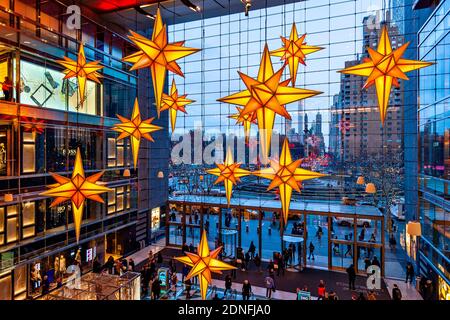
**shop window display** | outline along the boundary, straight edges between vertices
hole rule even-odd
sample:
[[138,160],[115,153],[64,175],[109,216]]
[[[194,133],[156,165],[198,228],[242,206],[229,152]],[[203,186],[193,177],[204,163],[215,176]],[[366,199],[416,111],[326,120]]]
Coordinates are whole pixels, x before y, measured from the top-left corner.
[[96,84],[91,81],[87,81],[86,88],[86,100],[81,108],[79,108],[80,102],[77,93],[77,85],[75,81],[71,80],[63,80],[64,76],[62,72],[43,66],[26,61],[22,59],[20,63],[20,68],[21,72],[20,79],[20,83],[21,103],[47,108],[58,109],[64,111],[82,112],[83,113],[97,115],[96,98]]

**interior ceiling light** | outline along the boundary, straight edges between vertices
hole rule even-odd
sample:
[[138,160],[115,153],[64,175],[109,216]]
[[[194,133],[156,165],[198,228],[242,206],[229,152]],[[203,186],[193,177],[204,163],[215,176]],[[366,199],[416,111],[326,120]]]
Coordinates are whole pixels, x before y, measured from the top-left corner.
[[245,7],[245,16],[249,16],[249,12],[251,7],[251,0],[241,0],[242,4],[243,3]]
[[201,10],[202,9],[198,6],[194,4],[189,0],[181,0],[182,3],[190,9],[195,12],[200,12]]
[[142,9],[149,6],[150,5],[148,5],[144,5],[140,6],[136,6],[135,9],[137,12],[145,16],[150,19],[155,20],[155,16],[151,14],[144,10]]

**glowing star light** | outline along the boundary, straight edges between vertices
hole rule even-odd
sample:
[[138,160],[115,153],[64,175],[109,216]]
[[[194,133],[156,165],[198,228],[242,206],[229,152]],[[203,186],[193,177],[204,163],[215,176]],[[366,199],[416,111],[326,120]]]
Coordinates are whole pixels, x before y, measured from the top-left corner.
[[239,182],[241,177],[247,176],[251,174],[249,171],[240,168],[241,163],[234,163],[232,154],[230,149],[228,149],[225,161],[223,164],[216,164],[218,168],[207,170],[207,173],[218,176],[214,184],[224,182],[227,200],[229,206],[231,198],[233,185],[235,185]]
[[54,207],[67,200],[71,200],[73,217],[77,242],[79,241],[81,223],[83,215],[83,211],[85,200],[88,199],[103,203],[105,202],[103,200],[99,195],[106,192],[112,191],[112,189],[99,185],[98,181],[104,173],[103,171],[90,176],[86,178],[84,171],[79,147],[77,150],[74,167],[71,178],[64,177],[54,173],[50,173],[56,181],[56,183],[49,186],[51,189],[41,193],[41,195],[49,196],[57,198],[51,203],[50,207]]
[[289,39],[284,37],[280,37],[283,43],[283,47],[279,49],[270,52],[270,55],[279,57],[286,62],[285,63],[289,65],[290,74],[292,81],[292,85],[294,88],[296,80],[299,63],[306,65],[305,60],[307,55],[318,51],[323,49],[322,47],[312,46],[305,44],[306,33],[299,38],[297,30],[295,23],[293,23]]
[[288,141],[287,137],[284,141],[279,161],[274,160],[270,160],[270,167],[256,171],[253,174],[260,177],[272,180],[267,190],[270,190],[276,187],[279,187],[279,192],[282,205],[282,209],[285,227],[287,222],[290,204],[293,189],[300,193],[301,182],[307,180],[313,179],[325,176],[326,175],[300,168],[302,162],[302,158],[292,162],[291,153],[288,145]]
[[243,109],[244,108],[236,107],[238,113],[234,114],[228,117],[236,120],[236,124],[241,125],[244,127],[245,142],[248,144],[250,135],[251,124],[256,124],[256,115],[254,112],[247,114],[243,115],[242,113]]
[[124,58],[123,60],[134,64],[130,70],[133,70],[150,67],[158,116],[159,118],[162,101],[163,92],[167,69],[168,70],[178,75],[183,76],[180,66],[175,61],[179,59],[199,51],[199,49],[184,47],[184,41],[175,42],[170,44],[168,43],[166,25],[163,24],[159,8],[158,8],[156,16],[151,40],[144,37],[134,32],[130,31],[129,39],[141,50]]
[[291,118],[284,105],[300,100],[320,94],[321,92],[310,90],[295,88],[288,86],[290,79],[279,82],[283,73],[284,65],[280,70],[275,73],[271,62],[268,48],[266,43],[262,58],[257,79],[252,78],[240,72],[238,72],[247,89],[238,93],[219,99],[221,102],[243,106],[245,106],[241,114],[244,115],[255,113],[256,115],[260,136],[262,155],[265,160],[268,157],[272,133],[276,113],[290,120]]
[[67,57],[63,57],[64,60],[57,60],[58,63],[62,65],[66,68],[63,72],[65,75],[64,79],[74,78],[75,77],[77,78],[79,95],[80,99],[80,105],[82,106],[86,98],[86,83],[88,79],[93,81],[97,83],[101,83],[99,78],[103,77],[97,72],[104,67],[99,65],[100,61],[87,62],[85,56],[83,43],[80,46],[77,61],[75,61]]
[[128,119],[117,114],[117,118],[122,122],[114,125],[113,130],[122,133],[118,136],[117,140],[119,140],[130,136],[132,150],[133,156],[134,167],[136,168],[137,164],[139,148],[140,146],[141,138],[144,138],[154,143],[154,140],[150,134],[151,133],[162,129],[162,127],[152,124],[153,117],[142,121],[138,103],[138,99],[136,97],[135,101],[131,118],[132,119]]
[[173,79],[171,88],[170,95],[163,93],[161,111],[169,110],[171,122],[172,132],[175,131],[177,112],[180,111],[186,113],[185,106],[196,101],[187,99],[187,94],[178,96],[178,91],[176,87],[175,80]]
[[378,100],[381,121],[383,125],[386,117],[392,85],[399,87],[398,79],[409,80],[405,73],[432,65],[433,63],[421,61],[403,59],[402,57],[409,44],[409,42],[394,50],[392,49],[391,44],[386,26],[382,29],[377,51],[371,48],[367,48],[370,58],[365,58],[361,64],[338,71],[342,73],[368,77],[368,78],[363,88],[368,88],[375,84]]
[[200,288],[202,299],[205,300],[207,292],[208,286],[212,281],[212,273],[216,273],[221,274],[221,271],[236,269],[236,267],[232,266],[217,259],[222,247],[220,247],[210,252],[205,229],[203,230],[202,237],[198,247],[198,254],[187,252],[185,252],[186,256],[180,257],[175,257],[175,259],[187,265],[192,267],[192,268],[186,278],[190,279],[196,276],[199,277]]

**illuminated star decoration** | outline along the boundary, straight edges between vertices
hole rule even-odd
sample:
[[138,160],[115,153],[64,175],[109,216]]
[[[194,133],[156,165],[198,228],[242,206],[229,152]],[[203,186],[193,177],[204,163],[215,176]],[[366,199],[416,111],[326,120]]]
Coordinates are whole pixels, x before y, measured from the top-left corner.
[[338,127],[342,134],[344,134],[352,128],[353,128],[356,126],[352,124],[351,123],[349,120],[341,119],[339,123],[335,126],[337,129]]
[[410,42],[405,44],[393,51],[386,26],[384,26],[381,32],[380,40],[376,52],[373,48],[368,48],[369,58],[362,59],[364,63],[338,71],[342,73],[368,77],[363,89],[368,88],[375,84],[377,95],[381,121],[383,126],[386,117],[389,104],[389,99],[392,85],[399,87],[398,79],[409,80],[405,73],[432,65],[434,63],[421,61],[403,59],[402,57]]
[[175,42],[170,44],[168,43],[166,25],[163,24],[159,8],[158,8],[156,16],[151,40],[144,37],[132,31],[129,38],[140,50],[137,52],[124,58],[123,61],[129,62],[134,64],[130,70],[133,70],[150,67],[156,103],[157,113],[159,119],[162,100],[163,92],[167,69],[168,70],[178,75],[183,76],[180,66],[175,61],[179,59],[199,51],[199,49],[184,47],[184,41]]
[[57,60],[58,63],[62,65],[66,68],[63,72],[65,75],[64,79],[77,78],[79,96],[80,98],[80,106],[82,106],[86,98],[86,83],[88,79],[100,84],[100,79],[102,76],[97,72],[104,67],[99,65],[100,61],[87,62],[85,56],[83,43],[80,46],[77,61],[75,61],[67,57],[63,57],[64,60]]
[[121,133],[116,140],[119,140],[130,136],[132,150],[133,156],[134,167],[136,168],[137,164],[139,148],[140,146],[141,138],[144,138],[154,143],[154,140],[150,134],[151,133],[162,129],[162,127],[152,124],[153,118],[142,120],[139,108],[138,100],[136,97],[135,101],[132,114],[131,119],[128,119],[122,116],[118,115],[117,116],[121,123],[115,124],[113,130]]
[[223,164],[216,164],[218,168],[207,170],[207,173],[214,175],[218,177],[214,183],[215,184],[222,182],[224,182],[227,200],[229,206],[231,198],[233,185],[235,185],[239,182],[241,177],[247,176],[251,174],[249,171],[240,168],[241,163],[236,163],[234,162],[232,153],[230,149],[228,149],[225,161]]
[[274,160],[270,160],[270,167],[253,172],[254,175],[264,178],[272,180],[267,189],[268,191],[278,186],[282,206],[282,210],[284,221],[284,226],[286,226],[288,217],[291,198],[292,194],[292,190],[300,191],[302,181],[313,179],[325,176],[324,174],[307,170],[300,167],[302,160],[302,158],[292,162],[291,154],[288,143],[289,143],[287,137],[284,141],[279,161]]
[[171,88],[170,95],[163,93],[161,111],[169,110],[172,130],[172,132],[175,131],[176,121],[177,115],[177,111],[180,111],[186,113],[185,106],[196,101],[187,99],[187,94],[178,96],[178,91],[176,87],[175,80],[173,79]]
[[217,257],[222,249],[222,246],[210,252],[205,229],[203,230],[202,237],[198,247],[198,254],[187,252],[185,252],[186,256],[180,257],[173,257],[177,260],[187,265],[193,267],[185,279],[190,279],[196,276],[199,277],[200,288],[202,299],[205,300],[207,292],[208,286],[212,281],[212,272],[215,273],[221,274],[221,271],[236,269],[236,267],[232,266],[217,259]]
[[272,134],[276,113],[290,120],[291,118],[284,105],[300,100],[314,96],[321,93],[317,91],[295,88],[288,86],[290,79],[280,82],[285,66],[275,73],[271,61],[267,44],[266,43],[264,50],[257,78],[252,78],[238,71],[239,74],[247,89],[242,91],[217,100],[226,103],[244,106],[241,115],[256,113],[256,116],[259,130],[262,155],[263,159],[268,159],[269,151]]
[[88,177],[85,176],[80,151],[78,147],[71,179],[54,173],[50,173],[57,183],[48,186],[50,189],[39,194],[57,198],[51,203],[50,207],[54,207],[68,200],[71,200],[72,206],[73,219],[75,228],[77,243],[79,240],[81,223],[83,215],[84,204],[86,199],[94,200],[101,203],[105,203],[99,195],[113,190],[101,185],[100,185],[98,181],[104,173],[104,171],[94,174]]
[[256,113],[253,112],[245,115],[242,114],[243,108],[237,107],[236,108],[238,113],[234,114],[228,117],[236,120],[236,124],[241,125],[244,127],[245,142],[248,144],[250,135],[251,124],[255,124],[257,123],[256,118]]
[[291,81],[293,88],[295,85],[299,63],[306,65],[305,60],[307,55],[318,51],[323,49],[322,47],[312,46],[305,44],[306,33],[299,38],[297,30],[295,23],[293,23],[289,39],[284,37],[280,37],[283,43],[283,47],[279,49],[270,52],[270,55],[279,57],[283,60],[289,65],[290,74],[292,81]]
[[20,121],[22,122],[23,131],[27,132],[31,132],[35,134],[40,134],[44,133],[45,127],[45,120],[33,118],[31,117],[22,116]]

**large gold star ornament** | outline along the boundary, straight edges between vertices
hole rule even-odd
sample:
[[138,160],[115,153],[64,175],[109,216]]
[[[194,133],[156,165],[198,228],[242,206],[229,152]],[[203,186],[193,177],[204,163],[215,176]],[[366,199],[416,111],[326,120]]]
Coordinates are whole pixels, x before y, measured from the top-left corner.
[[78,89],[80,100],[80,106],[82,106],[86,98],[86,83],[88,79],[100,84],[101,74],[97,72],[104,67],[99,65],[99,61],[87,62],[86,59],[83,44],[80,44],[79,53],[78,52],[77,62],[67,57],[63,57],[64,60],[57,60],[57,62],[66,68],[63,72],[65,75],[64,79],[77,78]]
[[228,117],[236,120],[236,124],[241,125],[244,127],[244,128],[245,141],[247,145],[249,143],[251,124],[255,124],[257,123],[256,118],[256,113],[252,112],[244,115],[242,112],[244,108],[236,107],[237,111],[237,113],[232,115]]
[[51,203],[50,207],[54,207],[67,200],[71,200],[73,217],[77,242],[79,241],[81,223],[82,221],[84,205],[86,199],[93,200],[102,203],[104,203],[103,199],[99,195],[113,190],[101,185],[100,185],[98,181],[105,171],[103,171],[87,177],[85,176],[80,151],[79,148],[77,150],[74,167],[71,178],[64,177],[54,173],[50,173],[57,183],[49,186],[50,190],[45,191],[40,194],[57,198]]
[[320,94],[321,92],[310,90],[291,87],[289,85],[290,79],[281,82],[281,77],[283,73],[284,65],[279,71],[274,72],[267,45],[266,43],[264,50],[257,78],[252,78],[240,72],[238,72],[247,89],[242,91],[217,100],[226,103],[245,106],[241,114],[243,115],[255,113],[259,130],[262,155],[263,159],[267,159],[269,152],[273,128],[276,113],[290,120],[291,118],[284,105],[300,100]]
[[180,95],[179,96],[175,81],[173,78],[170,95],[163,93],[161,111],[169,110],[170,114],[171,126],[173,133],[175,131],[177,112],[180,111],[184,113],[187,113],[185,109],[186,106],[196,101],[187,99],[187,95]]
[[291,31],[289,38],[281,37],[283,43],[283,47],[279,49],[270,52],[270,55],[279,57],[286,62],[289,66],[290,75],[292,80],[291,82],[293,87],[295,86],[299,63],[306,65],[305,60],[307,55],[318,51],[323,49],[322,47],[312,46],[305,44],[306,33],[299,38],[297,30],[295,23],[293,23]]
[[134,70],[144,68],[150,68],[154,90],[157,111],[159,119],[166,74],[167,70],[179,75],[183,76],[180,66],[175,61],[179,59],[199,51],[199,49],[184,47],[184,41],[168,43],[166,25],[163,24],[159,8],[158,8],[156,16],[151,40],[134,32],[130,31],[129,39],[141,50],[124,58],[123,60],[134,64],[130,70]]
[[292,162],[292,160],[287,137],[284,141],[279,161],[274,160],[270,160],[270,167],[253,172],[254,175],[271,180],[268,190],[278,187],[281,201],[284,224],[286,226],[289,212],[292,190],[300,191],[302,181],[313,179],[325,176],[325,174],[311,171],[301,168],[302,158]]
[[175,259],[187,265],[193,267],[185,279],[190,279],[196,276],[199,277],[200,288],[202,299],[205,300],[207,292],[208,286],[212,281],[212,273],[216,273],[221,274],[221,271],[236,269],[236,267],[232,266],[217,259],[222,247],[220,247],[210,252],[205,229],[203,231],[201,240],[198,246],[198,250],[197,254],[185,252],[186,256],[180,257],[175,257]]
[[207,170],[207,173],[218,176],[214,184],[217,184],[221,182],[224,182],[227,200],[229,206],[231,198],[233,185],[235,185],[239,182],[241,177],[247,176],[251,174],[249,171],[240,168],[241,163],[234,163],[232,153],[230,149],[228,149],[225,161],[223,164],[216,164],[218,168]]
[[113,130],[120,132],[120,134],[117,139],[118,140],[125,138],[129,136],[130,137],[133,156],[133,161],[135,169],[137,165],[138,155],[141,139],[143,138],[152,142],[154,142],[154,140],[150,134],[151,133],[162,129],[162,127],[152,124],[153,117],[142,121],[138,103],[138,99],[136,97],[135,101],[131,118],[132,119],[128,119],[117,114],[117,116],[121,123],[115,124]]
[[363,63],[338,71],[342,73],[368,77],[368,78],[363,88],[368,88],[375,84],[377,95],[381,121],[383,125],[386,117],[389,104],[389,100],[392,86],[399,87],[398,79],[409,80],[405,73],[432,65],[434,63],[421,61],[403,59],[402,57],[410,42],[404,44],[397,49],[393,51],[386,26],[384,26],[382,30],[377,50],[368,47],[369,58],[364,58]]

